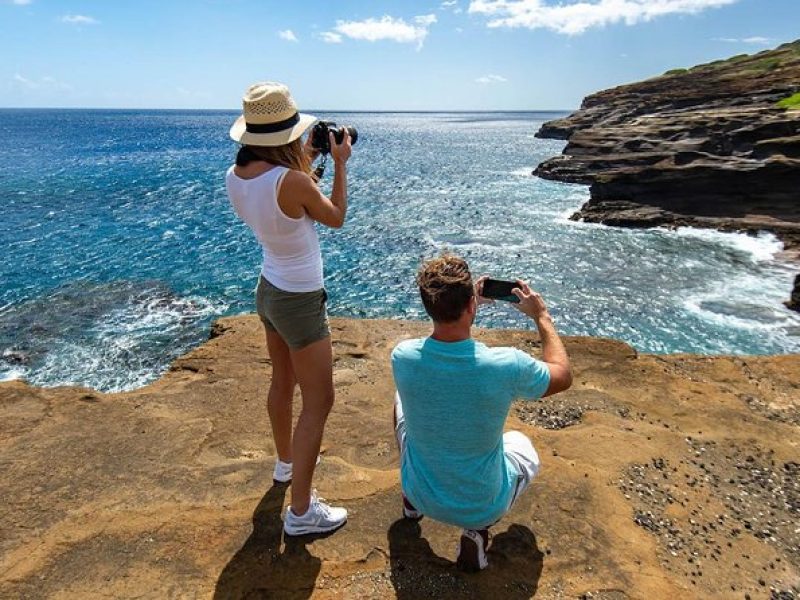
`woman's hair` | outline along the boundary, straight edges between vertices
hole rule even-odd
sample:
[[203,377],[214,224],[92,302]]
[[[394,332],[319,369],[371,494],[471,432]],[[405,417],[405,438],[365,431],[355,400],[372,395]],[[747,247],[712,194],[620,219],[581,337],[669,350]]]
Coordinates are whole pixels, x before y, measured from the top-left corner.
[[237,166],[245,166],[250,162],[258,160],[265,161],[271,164],[278,165],[302,172],[310,175],[312,170],[310,160],[305,151],[300,137],[290,143],[279,146],[258,146],[246,145],[241,147],[237,154],[236,161]]
[[443,256],[427,261],[422,265],[417,275],[416,281],[419,288],[422,301],[427,313],[436,322],[448,323],[456,321],[460,318],[474,294],[472,278],[466,261],[456,256],[445,254]]

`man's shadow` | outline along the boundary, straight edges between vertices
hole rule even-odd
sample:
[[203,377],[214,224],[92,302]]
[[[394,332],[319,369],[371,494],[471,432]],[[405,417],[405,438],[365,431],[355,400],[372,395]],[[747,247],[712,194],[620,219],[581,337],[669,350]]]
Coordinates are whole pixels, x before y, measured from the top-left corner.
[[285,546],[282,552],[283,523],[281,515],[288,484],[274,484],[260,501],[253,514],[253,531],[242,547],[231,559],[218,578],[214,595],[215,600],[231,599],[282,598],[304,599],[310,597],[314,590],[315,582],[321,568],[321,560],[309,554],[306,545],[323,536],[311,536],[287,537],[283,540]]
[[[392,584],[399,600],[414,600],[422,598],[471,598],[498,597],[514,599],[528,599],[535,595],[543,566],[543,555],[538,547],[535,535],[529,528],[518,524],[511,525],[508,530],[493,537],[488,552],[489,568],[473,575],[459,572],[453,562],[438,556],[433,552],[428,541],[422,538],[420,524],[410,519],[399,519],[391,525],[388,535]],[[497,581],[504,582],[502,593],[497,595]],[[459,531],[454,528],[454,544],[458,543]]]

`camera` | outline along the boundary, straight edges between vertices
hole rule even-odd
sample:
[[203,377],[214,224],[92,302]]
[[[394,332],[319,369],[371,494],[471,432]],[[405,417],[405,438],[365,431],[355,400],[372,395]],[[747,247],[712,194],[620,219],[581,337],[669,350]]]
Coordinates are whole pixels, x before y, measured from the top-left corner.
[[340,144],[344,138],[345,130],[350,134],[351,144],[355,144],[358,138],[357,130],[351,126],[346,126],[338,127],[336,123],[331,121],[318,121],[314,126],[311,132],[311,143],[314,148],[324,155],[328,154],[331,150],[330,145],[329,133],[333,133],[336,143]]

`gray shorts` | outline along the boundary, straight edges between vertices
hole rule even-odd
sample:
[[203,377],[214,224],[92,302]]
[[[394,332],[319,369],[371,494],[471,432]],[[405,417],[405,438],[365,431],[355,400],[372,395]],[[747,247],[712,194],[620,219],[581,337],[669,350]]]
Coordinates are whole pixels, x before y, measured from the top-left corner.
[[[506,511],[507,512],[511,509],[519,497],[530,485],[540,470],[541,465],[539,457],[530,440],[523,433],[516,431],[510,431],[503,434],[504,455],[507,461],[512,464],[516,472],[516,479],[515,486]],[[394,408],[396,424],[395,434],[401,457],[401,463],[406,450],[407,445],[406,436],[406,425],[400,396],[396,392]],[[488,528],[493,524],[487,524]]]
[[256,310],[266,329],[276,332],[282,337],[291,350],[299,350],[312,343],[330,336],[326,307],[327,294],[324,288],[310,292],[287,292],[276,287],[260,275],[256,291]]

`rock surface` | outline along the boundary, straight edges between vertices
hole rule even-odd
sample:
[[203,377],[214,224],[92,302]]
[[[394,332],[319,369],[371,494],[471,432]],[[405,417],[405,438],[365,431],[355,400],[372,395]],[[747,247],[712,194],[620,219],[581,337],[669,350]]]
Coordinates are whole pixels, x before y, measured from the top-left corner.
[[638,227],[689,225],[739,231],[772,231],[781,238],[792,257],[800,256],[800,110],[785,110],[776,104],[800,90],[800,40],[772,50],[674,71],[652,79],[603,91],[585,98],[580,110],[568,117],[546,123],[536,135],[540,137],[569,140],[562,155],[546,160],[533,173],[545,179],[591,184],[591,199],[571,218],[612,225]]
[[[389,419],[393,390],[387,355],[398,340],[428,334],[426,323],[333,320],[337,400],[329,420],[315,484],[323,496],[350,509],[350,521],[342,530],[323,538],[282,539],[280,513],[287,500],[287,488],[272,484],[271,471],[275,457],[264,407],[270,367],[257,317],[222,318],[207,343],[179,359],[158,382],[133,392],[106,395],[82,388],[35,388],[20,382],[0,382],[0,597],[5,598],[595,598],[797,598],[800,583],[800,356],[754,357],[645,356],[618,341],[587,338],[566,339],[575,367],[574,389],[541,402],[516,405],[507,425],[532,437],[544,467],[531,489],[493,530],[489,569],[477,575],[460,574],[454,565],[457,530],[424,518],[419,524],[401,519],[397,456]],[[530,331],[478,331],[478,338],[491,345],[511,345],[538,354],[538,339]]]

